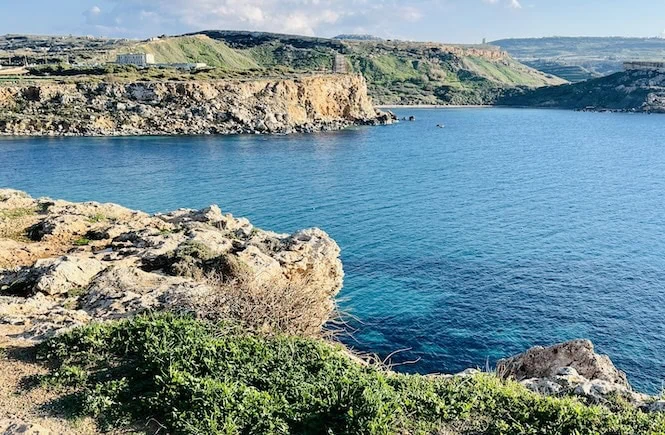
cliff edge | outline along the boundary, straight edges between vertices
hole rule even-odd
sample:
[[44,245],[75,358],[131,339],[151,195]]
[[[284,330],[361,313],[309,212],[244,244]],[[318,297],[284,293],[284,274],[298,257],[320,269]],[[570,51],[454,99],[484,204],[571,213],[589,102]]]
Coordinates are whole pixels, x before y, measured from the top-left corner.
[[662,434],[665,427],[665,401],[633,392],[624,374],[605,356],[595,354],[592,343],[582,340],[546,348],[539,347],[500,362],[495,375],[471,369],[456,375],[419,376],[396,373],[375,361],[350,356],[348,350],[322,338],[322,325],[335,315],[334,299],[342,286],[343,274],[339,246],[323,231],[311,228],[288,235],[257,229],[246,219],[233,217],[214,205],[200,210],[183,209],[152,215],[113,204],[71,202],[30,196],[17,190],[0,189],[0,434],[111,433],[281,433],[394,434],[417,433],[464,434]]
[[0,332],[31,340],[40,340],[68,328],[98,320],[120,319],[149,311],[188,312],[199,317],[240,321],[248,329],[277,331],[305,335],[317,335],[333,313],[335,296],[341,288],[343,275],[339,246],[320,229],[303,230],[290,235],[273,233],[256,228],[246,219],[224,214],[214,205],[202,210],[180,209],[167,214],[151,215],[113,204],[75,203],[45,198],[34,199],[19,191],[0,188]]
[[374,125],[391,123],[395,117],[376,110],[367,94],[367,85],[361,75],[318,75],[289,79],[167,81],[136,81],[128,83],[83,81],[76,83],[61,83],[49,82],[27,85],[0,86],[0,135],[95,136],[132,135],[179,135],[263,133],[282,134],[338,129],[354,125]]

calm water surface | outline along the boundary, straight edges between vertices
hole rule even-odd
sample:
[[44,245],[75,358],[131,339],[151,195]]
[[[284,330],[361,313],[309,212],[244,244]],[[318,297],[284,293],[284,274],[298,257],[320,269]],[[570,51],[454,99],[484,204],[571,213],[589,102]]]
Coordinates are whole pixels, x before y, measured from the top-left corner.
[[581,337],[590,338],[626,372],[636,387],[653,392],[660,390],[665,374],[665,116],[498,109],[400,110],[399,116],[415,114],[418,121],[386,127],[362,128],[333,133],[279,137],[248,136],[240,137],[0,139],[0,185],[26,190],[34,196],[45,195],[77,201],[90,200],[114,202],[152,212],[217,203],[227,212],[248,217],[258,226],[282,232],[318,225],[330,233],[342,247],[346,275],[342,307],[362,321],[349,344],[384,356],[398,349],[413,349],[396,355],[394,362],[421,360],[400,369],[421,372],[455,372],[471,366],[481,366],[534,345]]

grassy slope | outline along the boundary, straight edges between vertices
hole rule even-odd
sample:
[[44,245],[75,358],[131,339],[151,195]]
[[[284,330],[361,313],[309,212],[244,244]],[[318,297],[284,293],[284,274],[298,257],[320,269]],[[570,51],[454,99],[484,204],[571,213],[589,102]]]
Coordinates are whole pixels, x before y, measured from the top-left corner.
[[133,47],[132,50],[154,54],[157,63],[190,63],[203,62],[210,66],[233,70],[243,70],[260,67],[252,57],[231,48],[222,42],[214,40],[202,35],[196,36],[186,36],[174,38],[166,38],[139,44]]
[[550,60],[534,60],[530,61],[524,61],[525,64],[535,69],[564,79],[572,83],[574,83],[600,77],[601,74],[591,71],[580,65],[569,65],[563,62]]
[[613,404],[614,410],[586,405],[572,398],[546,398],[532,393],[515,383],[502,381],[489,374],[451,378],[404,375],[361,364],[349,357],[341,347],[320,340],[285,336],[265,337],[250,335],[226,324],[215,325],[168,315],[159,315],[84,327],[50,340],[41,346],[41,356],[50,363],[51,374],[42,379],[46,384],[68,387],[66,401],[72,404],[71,414],[95,416],[105,427],[121,427],[135,422],[157,421],[170,432],[200,434],[357,434],[430,433],[535,435],[540,434],[658,434],[665,430],[665,414],[647,415],[618,403]]
[[368,80],[371,95],[377,103],[420,103],[437,104],[454,103],[461,104],[468,103],[475,104],[491,102],[503,88],[517,86],[541,86],[558,82],[511,59],[489,60],[480,57],[458,56],[450,52],[450,48],[441,44],[388,41],[342,41],[261,33],[252,35],[240,32],[203,32],[212,38],[222,41],[247,56],[251,57],[262,67],[280,66],[302,71],[329,71],[335,52],[346,54],[351,71],[362,73]]
[[[361,73],[368,79],[370,93],[376,103],[435,104],[476,104],[491,103],[507,88],[518,86],[533,87],[559,83],[550,77],[522,65],[510,58],[492,59],[481,57],[467,50],[497,50],[488,46],[450,46],[434,43],[391,41],[350,41],[264,33],[210,31],[197,34],[161,38],[151,41],[136,42],[124,40],[92,41],[88,48],[82,38],[61,42],[71,61],[89,64],[111,62],[118,53],[135,52],[154,53],[157,63],[184,63],[203,62],[222,71],[234,74],[247,71],[262,71],[269,75],[290,72],[330,72],[334,53],[346,54],[350,71]],[[23,41],[26,48],[30,46],[31,41]],[[32,43],[48,43],[40,40]]]
[[444,48],[439,51],[432,49],[431,44],[403,43],[356,43],[350,44],[348,57],[355,70],[363,73],[368,78],[374,99],[381,103],[468,104],[482,104],[492,102],[503,89],[516,86],[534,87],[557,83],[540,73],[510,59],[493,60],[483,57],[470,55],[459,56],[449,52]]

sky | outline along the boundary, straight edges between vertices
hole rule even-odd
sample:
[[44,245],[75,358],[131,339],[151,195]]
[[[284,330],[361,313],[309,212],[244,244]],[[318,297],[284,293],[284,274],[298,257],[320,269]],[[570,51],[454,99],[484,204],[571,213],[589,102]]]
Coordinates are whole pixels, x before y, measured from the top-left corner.
[[511,37],[575,36],[665,36],[665,0],[413,0],[409,1],[387,0],[0,0],[0,33],[67,34],[115,37],[142,38],[164,34],[172,35],[208,29],[241,30],[256,30],[330,37],[343,33],[371,34],[385,38],[465,43],[480,43],[484,37],[489,41]]

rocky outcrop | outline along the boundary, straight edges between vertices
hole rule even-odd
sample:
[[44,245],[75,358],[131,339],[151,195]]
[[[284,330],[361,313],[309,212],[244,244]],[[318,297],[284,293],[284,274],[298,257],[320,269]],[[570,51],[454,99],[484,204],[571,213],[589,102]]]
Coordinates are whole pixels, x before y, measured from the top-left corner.
[[[22,192],[0,189],[0,221],[4,226],[18,225],[13,234],[19,235],[15,240],[4,238],[5,262],[0,269],[0,324],[23,325],[22,338],[41,339],[64,329],[91,321],[122,318],[153,310],[186,311],[202,316],[239,312],[237,308],[222,305],[242,303],[219,293],[227,291],[235,280],[240,280],[248,291],[258,288],[267,292],[265,299],[304,298],[311,306],[307,316],[299,316],[298,332],[316,333],[329,318],[334,307],[334,298],[342,285],[343,272],[337,244],[324,232],[318,229],[302,230],[291,235],[279,234],[255,228],[248,220],[225,214],[216,205],[200,210],[184,209],[165,214],[150,215],[113,204],[75,203],[44,198],[34,199]],[[261,312],[260,298],[251,309]],[[293,293],[292,283],[298,283],[298,294]],[[14,220],[17,214],[30,219]]]
[[634,392],[627,380],[625,373],[616,368],[608,356],[597,354],[592,343],[587,340],[576,340],[547,347],[534,347],[521,354],[499,361],[497,365],[497,373],[501,378],[516,380],[529,389],[540,394],[555,396],[571,395],[580,397],[591,403],[601,404],[619,398],[629,403],[648,411],[660,411],[665,409],[665,402],[644,394]]
[[507,92],[497,101],[498,105],[571,109],[585,111],[639,112],[650,113],[665,113],[665,73],[657,71],[624,71],[607,76],[567,85],[544,87],[536,89],[515,89]]
[[548,347],[534,347],[522,354],[499,361],[497,371],[505,377],[512,378],[518,381],[533,378],[546,378],[558,375],[561,368],[572,368],[580,375],[589,379],[599,379],[628,388],[628,382],[625,374],[616,368],[607,355],[596,354],[592,343],[587,340],[576,340]]
[[187,81],[177,82],[139,81],[126,83],[110,82],[49,83],[21,86],[0,86],[0,135],[50,135],[65,136],[88,135],[177,135],[263,133],[280,134],[338,129],[357,124],[385,124],[393,122],[395,116],[375,110],[368,96],[366,83],[362,76],[348,75],[320,75],[291,79],[259,80]]
[[5,435],[53,435],[54,433],[52,430],[34,422],[29,422],[24,420],[14,419],[6,419],[4,420],[0,420],[0,434]]

